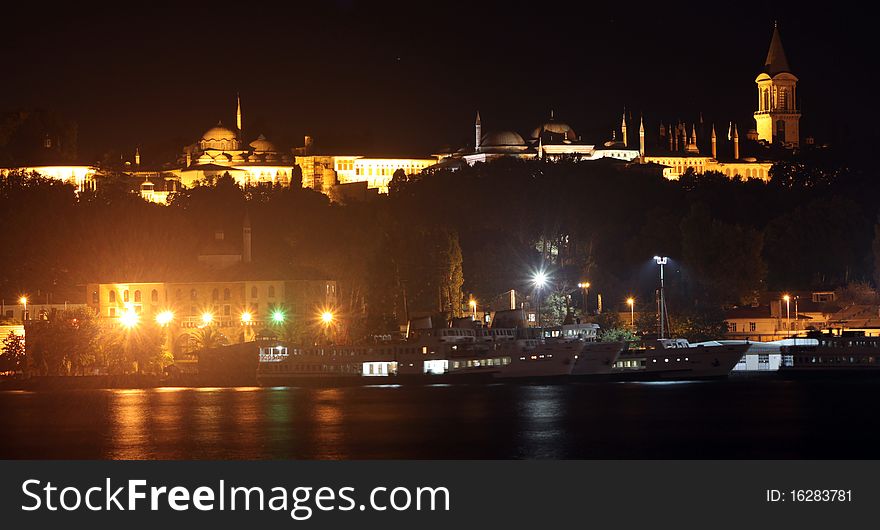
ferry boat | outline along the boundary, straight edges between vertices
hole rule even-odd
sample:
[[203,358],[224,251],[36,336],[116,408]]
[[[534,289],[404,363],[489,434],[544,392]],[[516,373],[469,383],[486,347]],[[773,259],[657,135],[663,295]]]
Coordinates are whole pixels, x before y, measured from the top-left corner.
[[685,380],[727,377],[748,349],[748,344],[691,344],[685,339],[672,339],[663,338],[626,344],[609,372],[610,377],[616,380]]
[[820,372],[878,374],[880,369],[880,337],[868,337],[862,332],[847,333],[841,335],[817,334],[810,336],[805,340],[800,338],[801,342],[782,347],[782,361],[780,372],[795,373]]
[[279,386],[369,384],[387,378],[399,382],[439,383],[444,382],[538,379],[568,376],[584,345],[595,339],[598,326],[594,324],[577,324],[548,328],[473,328],[455,327],[426,330],[415,334],[411,339],[349,346],[341,345],[301,348],[275,343],[260,347],[257,380],[261,386]]

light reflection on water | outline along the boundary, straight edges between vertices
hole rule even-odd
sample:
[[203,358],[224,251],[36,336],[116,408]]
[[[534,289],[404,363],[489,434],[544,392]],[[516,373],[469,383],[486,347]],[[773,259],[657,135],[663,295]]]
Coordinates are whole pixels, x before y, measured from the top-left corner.
[[157,389],[0,392],[0,409],[3,415],[0,458],[225,459],[519,458],[829,458],[833,447],[847,446],[850,458],[872,458],[880,441],[880,409],[871,405],[880,388],[880,381],[819,382],[737,378],[730,381],[675,384],[470,385],[406,385],[335,388],[161,388]]

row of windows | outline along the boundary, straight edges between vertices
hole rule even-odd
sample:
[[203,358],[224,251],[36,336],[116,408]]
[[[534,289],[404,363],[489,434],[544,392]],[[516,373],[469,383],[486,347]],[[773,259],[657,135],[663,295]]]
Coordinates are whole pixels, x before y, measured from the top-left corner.
[[[159,295],[158,290],[153,289],[150,294],[150,302],[159,302]],[[108,297],[109,303],[116,303],[118,298],[116,290],[111,290]],[[135,290],[133,294],[133,300],[136,304],[142,301],[142,295],[140,290]],[[222,300],[231,300],[231,290],[225,287],[222,292]],[[270,285],[267,289],[267,296],[273,299],[276,295],[275,286]],[[221,294],[219,289],[216,288],[212,290],[211,299],[215,301],[219,300]],[[125,289],[122,293],[122,302],[130,302],[130,291]],[[189,300],[198,300],[198,291],[192,288],[189,293]],[[251,291],[251,298],[258,298],[259,291],[257,286],[252,286]],[[180,288],[175,291],[175,300],[183,300],[183,292]],[[92,293],[92,300],[95,304],[99,303],[97,290]],[[328,284],[327,288],[329,293],[332,284]]]
[[[735,322],[728,322],[728,330],[732,333],[736,333],[738,329],[738,324]],[[748,325],[748,331],[752,332],[756,332],[756,323],[751,321]],[[742,331],[746,331],[744,325]]]

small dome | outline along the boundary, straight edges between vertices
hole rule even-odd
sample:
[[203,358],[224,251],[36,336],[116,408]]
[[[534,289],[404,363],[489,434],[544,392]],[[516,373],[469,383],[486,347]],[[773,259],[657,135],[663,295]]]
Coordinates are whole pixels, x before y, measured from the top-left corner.
[[511,131],[501,131],[499,132],[492,132],[483,137],[481,143],[481,147],[514,147],[525,146],[525,142],[522,137],[518,133]]
[[277,152],[277,148],[273,143],[269,141],[261,134],[257,139],[253,141],[249,144],[252,149],[257,153],[272,153]]
[[570,140],[575,140],[577,136],[574,130],[567,124],[563,122],[550,121],[540,125],[531,132],[531,139],[537,139],[545,132],[565,136]]

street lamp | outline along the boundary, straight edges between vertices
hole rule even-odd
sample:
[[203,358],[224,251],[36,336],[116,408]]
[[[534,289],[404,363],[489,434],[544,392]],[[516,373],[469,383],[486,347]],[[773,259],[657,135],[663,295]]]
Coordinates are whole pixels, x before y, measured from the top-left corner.
[[581,282],[577,284],[579,288],[584,289],[583,298],[583,302],[585,310],[585,314],[589,316],[588,299],[589,294],[589,289],[591,285],[590,282]]
[[156,322],[161,326],[167,326],[173,321],[174,317],[174,313],[170,310],[166,310],[157,314],[155,318]]
[[477,316],[476,315],[477,304],[476,300],[472,298],[469,302],[469,305],[471,308],[473,316],[473,320],[476,321]]
[[28,300],[27,296],[21,296],[19,300],[19,303],[23,305],[22,321],[24,322],[27,318],[27,306]]
[[634,302],[635,302],[634,298],[630,297],[626,301],[629,306],[630,306],[631,312],[631,327],[635,328],[634,327]]
[[276,324],[280,324],[284,323],[285,319],[285,314],[283,310],[279,309],[275,309],[272,313],[271,318],[272,316],[272,321]]
[[209,325],[213,322],[214,318],[214,315],[210,312],[207,311],[202,313],[201,318],[202,324],[205,326]]
[[541,323],[541,300],[540,293],[541,289],[545,286],[548,280],[547,273],[543,270],[539,270],[533,277],[533,283],[536,289],[536,293],[537,301],[536,305],[537,307],[537,323],[539,327]]
[[240,317],[242,324],[246,325],[251,323],[253,317],[252,313],[248,311],[243,311],[245,312],[242,312]]
[[120,317],[120,321],[123,326],[127,329],[131,329],[135,327],[140,322],[140,317],[134,309],[129,308],[124,311]]
[[791,334],[790,309],[790,302],[791,298],[789,294],[785,294],[782,298],[786,303],[786,311],[787,315],[786,320],[786,327],[788,331],[789,337]]
[[665,338],[665,300],[664,277],[664,267],[668,261],[668,257],[662,256],[654,256],[654,260],[660,267],[660,321],[660,339]]
[[324,324],[328,326],[334,321],[334,314],[330,311],[324,311],[321,316],[321,319]]

